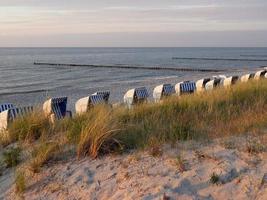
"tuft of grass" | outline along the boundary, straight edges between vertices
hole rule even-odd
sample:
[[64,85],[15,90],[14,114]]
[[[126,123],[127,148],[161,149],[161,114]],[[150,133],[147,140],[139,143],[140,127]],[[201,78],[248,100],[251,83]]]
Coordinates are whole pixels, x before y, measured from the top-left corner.
[[32,159],[30,160],[29,167],[32,172],[37,173],[39,172],[41,167],[54,158],[60,153],[60,147],[58,143],[56,142],[45,142],[40,144],[36,147],[34,149],[32,152]]
[[258,141],[254,139],[253,139],[247,142],[247,144],[246,149],[248,153],[255,154],[263,152],[265,150],[265,146],[261,143]]
[[91,113],[87,116],[86,123],[82,128],[78,145],[77,150],[77,154],[79,158],[88,155],[95,159],[100,153],[107,153],[112,151],[119,146],[119,142],[115,138],[115,136],[121,129],[119,124],[117,120],[113,115],[112,111],[101,106],[93,109]]
[[236,141],[229,139],[223,142],[223,146],[227,149],[235,149],[237,147],[236,142]]
[[151,139],[150,137],[149,144],[149,151],[150,155],[152,155],[154,157],[158,157],[162,156],[163,152],[161,146],[161,145],[157,139],[157,138],[152,137]]
[[52,128],[49,122],[49,121],[40,110],[35,110],[34,112],[30,113],[25,116],[16,118],[10,125],[8,128],[8,132],[10,140],[11,141],[23,141],[30,142],[30,143],[38,139],[44,134],[49,134],[52,130]]
[[7,168],[14,167],[18,165],[20,161],[21,149],[18,147],[14,148],[11,148],[8,150],[4,152],[3,153],[3,161],[5,164]]
[[181,173],[187,170],[186,169],[185,163],[183,159],[179,154],[176,158],[176,162],[175,162],[178,169]]
[[211,176],[210,177],[210,183],[215,184],[217,184],[218,185],[220,181],[220,176],[213,172]]
[[16,171],[15,180],[15,185],[16,193],[21,194],[25,191],[26,187],[26,180],[23,172],[19,171],[17,173]]

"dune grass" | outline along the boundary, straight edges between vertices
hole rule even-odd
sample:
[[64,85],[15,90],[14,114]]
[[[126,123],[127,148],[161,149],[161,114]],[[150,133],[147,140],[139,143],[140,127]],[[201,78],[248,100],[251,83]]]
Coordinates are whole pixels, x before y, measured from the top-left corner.
[[71,119],[67,119],[57,122],[52,126],[42,114],[42,112],[35,112],[28,116],[15,120],[8,130],[13,141],[30,142],[39,150],[32,160],[32,168],[37,171],[58,149],[58,146],[74,146],[78,157],[89,156],[96,158],[97,156],[112,152],[123,152],[133,149],[137,149],[150,148],[153,155],[159,155],[161,151],[160,146],[164,143],[176,143],[176,141],[206,139],[252,132],[253,133],[267,127],[267,79],[257,81],[251,81],[247,83],[240,83],[230,88],[222,88],[197,94],[187,95],[180,97],[171,97],[159,103],[150,103],[139,105],[132,109],[128,109],[122,106],[112,108],[105,106],[97,106],[84,115],[75,116]]
[[56,142],[43,142],[42,144],[36,145],[31,154],[32,158],[30,160],[29,164],[29,168],[32,172],[36,173],[40,171],[40,168],[50,160],[60,153],[60,147],[58,143]]
[[52,131],[52,127],[48,120],[40,109],[37,109],[37,110],[22,117],[19,117],[13,121],[9,127],[8,126],[9,141],[13,142],[16,141],[26,142],[30,143],[33,142],[38,139],[43,135],[49,135]]
[[3,161],[7,168],[9,168],[17,166],[19,163],[20,161],[21,151],[22,150],[18,147],[14,148],[11,148],[6,151],[3,152]]

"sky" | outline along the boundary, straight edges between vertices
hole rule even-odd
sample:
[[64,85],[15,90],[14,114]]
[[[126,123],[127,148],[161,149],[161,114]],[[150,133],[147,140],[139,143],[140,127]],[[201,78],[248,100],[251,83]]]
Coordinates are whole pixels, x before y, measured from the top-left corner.
[[248,47],[252,46],[261,47],[267,46],[267,0],[0,0],[0,46],[5,47],[15,46],[28,47],[99,47],[128,47],[147,46],[151,47],[162,46],[170,47],[193,46],[235,46]]

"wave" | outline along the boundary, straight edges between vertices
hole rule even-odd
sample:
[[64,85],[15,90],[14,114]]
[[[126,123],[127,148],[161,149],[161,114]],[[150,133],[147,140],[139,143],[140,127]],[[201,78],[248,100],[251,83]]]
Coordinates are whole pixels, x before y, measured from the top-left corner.
[[205,58],[195,57],[174,57],[171,59],[178,60],[201,60],[206,61],[204,60],[209,61],[261,61],[266,62],[267,60],[267,59],[248,59],[232,58],[211,58],[203,57]]
[[32,90],[26,91],[22,91],[8,92],[0,93],[0,96],[10,95],[21,94],[31,94],[38,93],[47,92],[51,90],[43,89],[39,89],[37,90]]
[[244,54],[239,56],[244,57],[267,57],[267,55],[255,55],[249,54],[251,55],[247,54],[248,55]]

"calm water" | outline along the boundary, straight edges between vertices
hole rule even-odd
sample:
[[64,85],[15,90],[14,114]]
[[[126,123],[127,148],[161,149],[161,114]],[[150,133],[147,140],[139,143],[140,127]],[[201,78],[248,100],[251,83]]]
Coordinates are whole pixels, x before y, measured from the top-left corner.
[[68,63],[102,65],[119,65],[142,66],[151,67],[155,66],[168,67],[177,67],[226,69],[235,74],[239,71],[255,70],[261,66],[267,66],[267,48],[0,48],[0,103],[7,102],[23,105],[37,104],[44,101],[48,96],[68,96],[71,108],[76,100],[81,97],[86,96],[98,90],[111,90],[111,101],[121,101],[124,93],[130,88],[140,86],[147,86],[152,94],[152,88],[158,84],[165,83],[175,83],[184,80],[192,80],[203,77],[213,75],[210,73],[190,72],[168,71],[162,70],[158,71],[148,70],[121,69],[78,67],[37,66],[32,63],[36,61],[43,62]]

